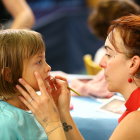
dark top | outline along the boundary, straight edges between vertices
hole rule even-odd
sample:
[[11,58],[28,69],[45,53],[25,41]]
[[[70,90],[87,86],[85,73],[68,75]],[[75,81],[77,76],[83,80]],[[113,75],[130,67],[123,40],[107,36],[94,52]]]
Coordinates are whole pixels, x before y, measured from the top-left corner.
[[135,3],[139,5],[140,5],[140,0],[134,0]]
[[5,8],[2,2],[1,1],[1,0],[0,1],[0,23],[6,22],[8,20],[12,18],[11,16]]

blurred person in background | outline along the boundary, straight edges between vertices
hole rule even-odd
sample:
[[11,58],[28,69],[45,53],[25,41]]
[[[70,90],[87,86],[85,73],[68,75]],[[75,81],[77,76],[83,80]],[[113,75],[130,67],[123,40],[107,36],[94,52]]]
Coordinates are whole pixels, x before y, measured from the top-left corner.
[[136,4],[140,5],[140,0],[133,0]]
[[[35,22],[35,18],[33,13],[31,9],[27,3],[26,0],[1,0],[0,3],[0,25],[3,26],[4,29],[11,28],[11,29],[26,28],[32,28],[32,26],[33,26]],[[12,19],[13,17],[13,21]]]

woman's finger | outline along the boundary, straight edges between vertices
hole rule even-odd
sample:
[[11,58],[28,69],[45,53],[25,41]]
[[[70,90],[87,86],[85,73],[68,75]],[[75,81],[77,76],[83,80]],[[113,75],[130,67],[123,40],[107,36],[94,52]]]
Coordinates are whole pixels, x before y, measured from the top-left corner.
[[64,77],[59,76],[55,76],[56,79],[59,79],[66,82],[67,86],[68,84],[68,82],[66,78]]
[[[28,97],[30,97],[30,95],[31,95],[31,97],[33,97],[35,100],[39,98],[37,97],[38,95],[35,91],[24,79],[20,78],[19,81],[25,88],[28,91],[29,94],[27,94],[27,92],[22,92],[22,95],[25,97],[25,99],[27,99],[27,101],[30,100]],[[24,90],[21,90],[24,91]],[[31,94],[29,95],[29,94]]]
[[[19,98],[32,112],[33,108],[31,104],[32,101],[32,105],[34,103],[33,98],[23,89],[18,85],[16,85],[16,87],[19,91],[24,97],[20,96],[19,97]],[[29,104],[29,102],[30,102],[30,103]]]
[[67,82],[64,81],[59,79],[56,79],[56,84],[61,87],[63,91],[69,91],[67,87]]
[[[38,83],[38,85],[42,96],[43,95],[44,97],[44,94],[46,98],[46,95],[47,95],[48,99],[49,97],[49,96],[46,89],[45,85],[39,73],[37,72],[33,73],[35,74],[35,77]],[[46,94],[46,93],[47,93],[47,94]]]

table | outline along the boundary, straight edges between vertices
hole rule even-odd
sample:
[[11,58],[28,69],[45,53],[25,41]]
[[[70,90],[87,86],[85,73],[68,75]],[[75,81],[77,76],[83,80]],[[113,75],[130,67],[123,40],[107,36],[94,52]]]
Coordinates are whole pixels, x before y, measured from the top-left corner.
[[77,126],[85,140],[108,140],[111,135],[118,124],[118,116],[114,115],[111,115],[107,113],[96,111],[96,107],[97,109],[99,107],[101,103],[89,97],[71,97],[71,103],[73,104],[74,108],[74,109],[70,111],[71,114]]

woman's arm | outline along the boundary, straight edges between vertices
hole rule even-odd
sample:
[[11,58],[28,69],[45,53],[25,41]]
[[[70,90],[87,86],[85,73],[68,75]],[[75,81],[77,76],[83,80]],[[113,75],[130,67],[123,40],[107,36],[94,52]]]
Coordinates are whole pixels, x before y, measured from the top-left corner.
[[[35,76],[37,80],[41,93],[41,95],[37,95],[37,94],[27,82],[22,79],[19,80],[19,81],[27,90],[30,94],[30,95],[20,87],[18,86],[16,86],[19,91],[21,92],[24,97],[24,98],[21,96],[19,96],[20,100],[30,109],[35,116],[38,121],[43,127],[50,140],[55,140],[57,136],[57,140],[65,140],[67,137],[67,140],[83,140],[83,138],[80,133],[73,120],[71,116],[69,111],[70,97],[70,92],[68,88],[67,87],[68,84],[66,79],[62,77],[58,76],[56,76],[55,85],[57,88],[57,90],[50,94],[46,88],[43,81],[42,80],[40,75],[36,73]],[[31,99],[31,95],[33,98],[33,99],[30,104],[29,102]],[[64,133],[65,131],[65,135]]]
[[11,14],[14,19],[12,24],[10,28],[16,29],[21,28],[31,28],[33,26],[35,22],[35,18],[33,13],[31,9],[25,0],[2,0],[3,3],[8,12]]
[[84,140],[84,139],[78,129],[73,119],[70,114],[71,113],[67,113],[63,112],[63,114],[61,111],[61,118],[60,116],[61,120],[65,134],[65,135],[67,139],[68,140]]
[[[55,87],[56,86],[58,91],[59,91],[59,87],[61,87],[61,93],[58,98],[53,98],[54,100],[56,99],[58,100],[56,105],[59,111],[61,122],[62,123],[66,138],[68,139],[66,140],[84,140],[84,139],[78,129],[75,123],[70,114],[70,92],[68,88],[67,87],[68,84],[67,79],[60,76],[55,76],[56,79],[54,83],[55,83]],[[64,81],[66,82],[61,82]],[[52,95],[53,97],[53,92]],[[57,95],[56,93],[55,95]]]
[[[50,140],[56,140],[57,137],[57,140],[66,140],[66,139],[60,119],[59,114],[59,113],[56,106],[55,105],[54,101],[52,100],[48,94],[45,86],[43,81],[38,73],[36,73],[35,76],[37,80],[41,93],[41,95],[38,95],[35,91],[27,82],[22,79],[19,79],[19,82],[27,89],[28,93],[24,90],[18,85],[16,85],[16,88],[21,92],[23,96],[19,96],[19,98],[32,112],[40,124],[41,124],[45,131],[49,139]],[[33,97],[33,99],[29,104],[29,102]],[[31,94],[28,94],[29,93]]]

